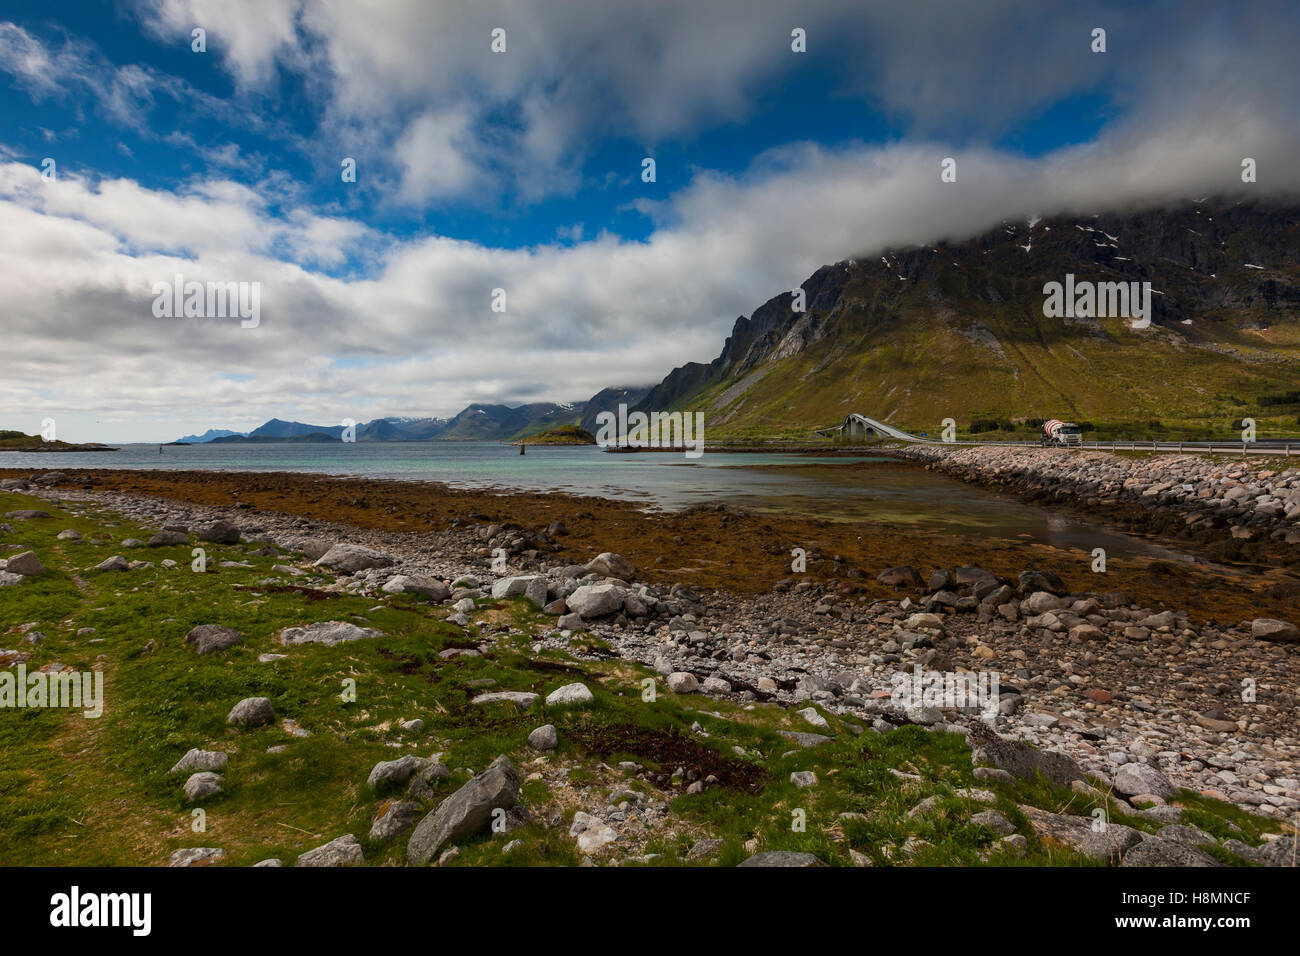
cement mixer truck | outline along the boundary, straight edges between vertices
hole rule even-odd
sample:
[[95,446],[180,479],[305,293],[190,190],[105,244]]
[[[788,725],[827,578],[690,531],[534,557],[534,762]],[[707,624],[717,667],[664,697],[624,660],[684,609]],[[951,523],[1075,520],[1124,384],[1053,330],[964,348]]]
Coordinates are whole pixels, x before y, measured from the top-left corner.
[[1047,447],[1079,447],[1082,443],[1082,431],[1077,424],[1054,419],[1043,422],[1040,440],[1041,445]]

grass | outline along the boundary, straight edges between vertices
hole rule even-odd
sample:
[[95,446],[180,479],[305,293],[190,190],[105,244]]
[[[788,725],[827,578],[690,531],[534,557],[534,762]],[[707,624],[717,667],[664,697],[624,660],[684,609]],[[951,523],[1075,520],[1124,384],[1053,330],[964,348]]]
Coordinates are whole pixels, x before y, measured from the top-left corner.
[[[481,600],[468,629],[443,620],[446,610],[406,595],[327,594],[270,572],[293,557],[255,554],[260,545],[205,546],[208,572],[191,571],[191,545],[124,550],[121,540],[148,537],[151,530],[92,508],[59,508],[30,496],[0,493],[0,511],[43,507],[54,519],[14,521],[15,532],[0,535],[0,555],[30,546],[48,571],[0,592],[0,646],[30,652],[29,670],[56,661],[77,670],[103,669],[105,712],[97,721],[65,709],[0,709],[0,865],[159,865],[182,846],[221,846],[230,865],[248,865],[273,856],[290,863],[301,853],[348,832],[360,838],[368,865],[404,863],[405,838],[372,844],[369,824],[390,794],[371,794],[364,783],[373,764],[406,754],[441,755],[452,776],[438,784],[428,809],[504,752],[525,779],[521,800],[531,819],[505,836],[485,833],[462,844],[458,865],[576,865],[582,857],[567,829],[575,811],[604,807],[615,791],[657,794],[656,786],[618,766],[634,761],[671,796],[665,822],[647,832],[642,853],[652,865],[736,864],[756,850],[807,850],[833,865],[849,865],[853,850],[877,865],[1073,865],[1088,862],[1070,852],[1040,844],[1017,808],[1020,803],[1085,814],[1093,807],[1082,796],[1037,782],[1008,786],[977,781],[962,737],[905,727],[882,736],[829,715],[834,740],[805,750],[778,731],[814,729],[797,714],[772,705],[673,695],[653,671],[601,654],[609,647],[586,634],[575,635],[573,653],[533,649],[533,636],[554,623],[522,601]],[[229,753],[220,795],[202,802],[203,832],[171,766],[192,746]],[[520,712],[511,705],[473,705],[484,681],[496,688],[546,693],[575,680],[587,684],[596,699],[583,707]],[[1252,843],[1278,825],[1210,799],[1188,794],[1186,823]],[[278,645],[280,628],[327,620],[346,620],[381,630],[385,636],[332,647]],[[973,786],[994,791],[998,808],[1030,839],[1023,858],[998,851],[996,834],[969,821],[984,806],[954,793]],[[244,634],[243,645],[199,657],[182,640],[192,626],[223,623]],[[229,728],[224,718],[235,702],[251,695],[271,698],[277,723],[250,732]],[[530,730],[548,721],[558,726],[559,750],[540,756],[525,744]],[[127,572],[93,572],[99,561],[116,553],[154,566]],[[687,779],[668,782],[679,767],[720,780],[700,793],[687,794]],[[721,839],[718,851],[696,862],[687,855],[700,839]],[[793,770],[813,770],[818,786],[801,790],[789,781]],[[34,646],[23,642],[17,627],[32,622],[46,638]],[[908,810],[929,795],[938,800],[933,812],[909,819]],[[482,646],[485,654],[444,658],[441,651]],[[420,733],[403,732],[398,721],[418,717],[426,723]],[[310,736],[292,737],[279,721],[294,719]],[[82,542],[56,540],[65,527],[80,531]],[[646,678],[656,679],[654,700],[641,695]],[[1154,830],[1147,819],[1122,817],[1122,822]],[[268,651],[287,655],[274,663],[257,661]],[[891,768],[920,777],[901,780]]]

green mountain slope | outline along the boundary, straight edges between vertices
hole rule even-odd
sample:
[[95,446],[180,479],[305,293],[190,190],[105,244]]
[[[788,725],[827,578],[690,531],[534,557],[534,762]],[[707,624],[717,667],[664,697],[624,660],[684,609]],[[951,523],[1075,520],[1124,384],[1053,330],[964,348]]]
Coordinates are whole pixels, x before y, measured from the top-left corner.
[[[1060,417],[1097,424],[1094,435],[1228,434],[1241,417],[1255,417],[1260,435],[1300,433],[1300,208],[1217,202],[1117,216],[1073,217],[1002,225],[970,241],[901,250],[824,267],[805,282],[806,312],[793,313],[790,293],[771,299],[748,318],[740,318],[716,361],[677,368],[638,405],[644,410],[701,409],[711,438],[800,434],[859,412],[914,431],[938,432],[943,418],[954,418],[962,430],[982,419],[1006,421]],[[1043,315],[1044,283],[1065,281],[1066,274],[1099,282],[1152,282],[1152,327],[1136,331],[1125,318],[1050,318]]]

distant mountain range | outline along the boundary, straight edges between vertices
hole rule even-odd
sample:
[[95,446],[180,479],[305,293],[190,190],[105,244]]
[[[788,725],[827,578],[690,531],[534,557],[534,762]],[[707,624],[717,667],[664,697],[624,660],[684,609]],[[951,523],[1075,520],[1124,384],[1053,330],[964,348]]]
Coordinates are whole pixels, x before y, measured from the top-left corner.
[[177,443],[186,443],[190,444],[207,443],[216,439],[234,436],[243,436],[247,434],[224,429],[210,429],[200,436],[191,435],[177,439]]
[[[516,441],[564,425],[577,425],[594,432],[596,415],[603,410],[616,411],[620,402],[631,406],[640,401],[649,388],[606,388],[587,401],[574,403],[535,403],[518,406],[473,403],[452,418],[382,418],[357,424],[355,435],[357,442],[455,440]],[[250,432],[244,433],[221,429],[210,429],[202,435],[181,437],[180,443],[232,443],[281,441],[314,442],[340,440],[344,431],[344,425],[320,425],[272,419]]]

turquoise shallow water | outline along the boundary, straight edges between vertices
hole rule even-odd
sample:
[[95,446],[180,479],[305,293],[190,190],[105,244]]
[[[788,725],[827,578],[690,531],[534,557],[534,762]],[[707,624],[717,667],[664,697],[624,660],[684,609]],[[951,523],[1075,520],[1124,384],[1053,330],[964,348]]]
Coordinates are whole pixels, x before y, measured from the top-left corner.
[[0,468],[118,468],[247,471],[282,471],[443,482],[462,487],[564,492],[639,501],[652,508],[675,509],[697,504],[723,502],[756,511],[810,515],[830,519],[865,519],[1032,541],[1085,550],[1103,546],[1111,556],[1158,553],[1177,558],[1146,541],[1083,522],[910,465],[879,457],[815,457],[776,453],[731,453],[711,450],[695,460],[672,452],[607,453],[593,446],[533,447],[522,457],[515,446],[478,442],[414,442],[410,443],[238,444],[167,446],[127,445],[112,453],[38,453],[0,452]]

